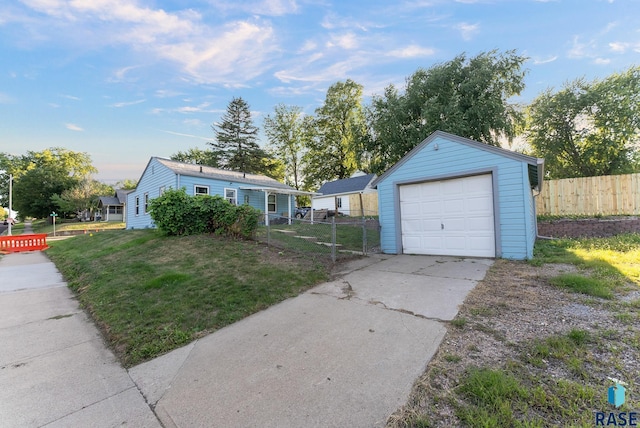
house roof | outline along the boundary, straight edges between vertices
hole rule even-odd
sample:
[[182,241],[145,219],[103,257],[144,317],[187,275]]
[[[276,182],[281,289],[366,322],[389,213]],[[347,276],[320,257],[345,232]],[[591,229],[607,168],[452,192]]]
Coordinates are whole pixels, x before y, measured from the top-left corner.
[[291,191],[293,188],[274,179],[263,175],[245,173],[221,169],[203,165],[181,162],[163,158],[155,157],[157,161],[177,174],[195,177],[202,177],[226,181],[232,181],[266,187]]
[[120,201],[120,203],[124,205],[126,202],[127,193],[128,194],[130,193],[134,190],[116,189],[115,197]]
[[104,206],[124,205],[123,204],[117,197],[113,196],[104,196],[99,198],[99,205]]
[[323,196],[338,194],[346,194],[359,192],[365,190],[376,176],[375,174],[366,174],[360,176],[328,182],[322,185],[318,191]]
[[525,163],[529,165],[528,173],[531,186],[541,191],[544,175],[544,159],[533,157],[480,142],[441,131],[435,131],[409,152],[401,159],[383,174],[373,181],[371,187],[376,187],[378,183],[386,178],[424,148],[438,138],[442,138],[469,146],[478,149],[486,151]]

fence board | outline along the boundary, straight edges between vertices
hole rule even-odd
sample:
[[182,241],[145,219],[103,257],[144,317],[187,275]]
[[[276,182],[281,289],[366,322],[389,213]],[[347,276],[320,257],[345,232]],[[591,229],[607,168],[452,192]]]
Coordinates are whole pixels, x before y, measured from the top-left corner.
[[[354,216],[362,216],[363,214],[362,209],[364,205],[364,216],[378,216],[378,196],[377,192],[374,193],[364,193],[360,195],[356,194],[349,195],[349,199],[350,213],[347,215]],[[361,202],[361,196],[362,198],[362,205]]]
[[607,176],[572,178],[545,181],[542,192],[536,199],[536,206],[538,214],[545,215],[640,215],[640,173],[632,174]]

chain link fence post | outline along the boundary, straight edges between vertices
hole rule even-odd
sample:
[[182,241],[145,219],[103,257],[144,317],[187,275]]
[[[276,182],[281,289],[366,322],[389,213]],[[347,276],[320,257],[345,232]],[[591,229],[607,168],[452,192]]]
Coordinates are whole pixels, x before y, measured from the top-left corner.
[[367,236],[366,219],[364,216],[362,219],[363,243],[363,247],[362,254],[366,256],[367,254]]
[[331,217],[332,221],[331,220],[332,247],[331,245],[332,250],[331,252],[332,262],[335,263],[336,261],[336,227],[335,216]]

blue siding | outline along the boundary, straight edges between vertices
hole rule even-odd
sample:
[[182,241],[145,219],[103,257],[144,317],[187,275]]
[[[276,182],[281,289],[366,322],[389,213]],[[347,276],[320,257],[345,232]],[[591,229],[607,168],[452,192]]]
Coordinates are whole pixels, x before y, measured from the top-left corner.
[[[127,196],[127,210],[126,225],[127,229],[137,229],[154,227],[150,214],[144,212],[144,196],[147,192],[150,199],[158,197],[160,193],[160,189],[163,185],[167,189],[176,187],[176,174],[168,168],[160,163],[155,159],[151,159],[139,181],[136,189]],[[136,197],[139,197],[140,205],[138,214],[135,213],[135,203]]]
[[383,177],[377,185],[379,201],[379,212],[381,227],[381,248],[383,252],[394,254],[401,252],[398,243],[398,205],[396,191],[398,183],[413,181],[424,181],[491,171],[495,174],[494,179],[494,199],[497,203],[495,216],[500,220],[496,232],[498,257],[517,259],[532,258],[532,243],[535,239],[535,222],[532,228],[532,195],[530,189],[526,163],[489,151],[477,148],[441,137],[437,137],[412,155],[394,171]]
[[[265,207],[263,191],[245,190],[239,188],[252,186],[248,184],[231,181],[224,181],[202,177],[195,177],[184,175],[179,175],[152,157],[140,179],[137,188],[127,196],[127,220],[126,225],[127,229],[155,228],[150,214],[144,212],[144,195],[148,194],[150,199],[160,196],[160,188],[163,187],[167,190],[171,188],[175,189],[184,188],[188,195],[195,195],[195,186],[205,186],[209,188],[209,195],[219,195],[224,196],[224,189],[231,188],[236,189],[237,199],[237,204],[243,204],[247,195],[251,206],[263,212]],[[295,210],[295,201],[293,195],[277,194],[276,201],[276,215],[288,215],[288,200],[291,201],[292,217]],[[135,214],[135,204],[136,197],[140,198],[139,215]]]

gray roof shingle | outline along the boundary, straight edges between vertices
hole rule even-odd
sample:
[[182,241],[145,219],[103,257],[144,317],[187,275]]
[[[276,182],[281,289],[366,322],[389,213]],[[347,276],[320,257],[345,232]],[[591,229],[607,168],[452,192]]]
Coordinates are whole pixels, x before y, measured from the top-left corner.
[[367,174],[365,175],[328,182],[322,185],[318,191],[318,193],[322,193],[323,196],[335,194],[339,194],[359,192],[364,190],[375,177],[375,174]]
[[156,157],[159,162],[178,174],[196,177],[203,177],[227,181],[227,180],[260,186],[292,190],[291,187],[267,176],[239,172],[210,167],[210,166],[187,163]]

